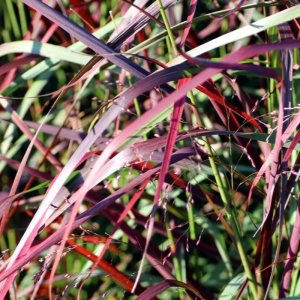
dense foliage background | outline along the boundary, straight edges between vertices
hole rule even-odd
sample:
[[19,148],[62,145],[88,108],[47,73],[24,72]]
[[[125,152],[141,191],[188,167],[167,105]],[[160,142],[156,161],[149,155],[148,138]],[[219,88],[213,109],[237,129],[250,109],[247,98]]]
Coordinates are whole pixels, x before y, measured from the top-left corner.
[[1,240],[0,299],[300,299],[300,285],[298,248],[300,239],[299,172],[299,90],[300,4],[296,1],[265,1],[129,0],[116,1],[86,0],[6,0],[0,2],[0,142],[0,193]]

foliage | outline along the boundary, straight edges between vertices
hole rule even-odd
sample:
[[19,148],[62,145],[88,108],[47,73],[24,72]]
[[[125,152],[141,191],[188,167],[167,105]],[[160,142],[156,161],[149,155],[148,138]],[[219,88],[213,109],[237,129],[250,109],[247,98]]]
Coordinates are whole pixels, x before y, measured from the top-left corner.
[[300,296],[298,248],[300,240],[299,171],[299,90],[300,4],[296,1],[227,1],[167,0],[103,1],[8,0],[0,2],[1,43],[0,48],[0,118],[1,240],[0,299],[136,299],[295,299]]

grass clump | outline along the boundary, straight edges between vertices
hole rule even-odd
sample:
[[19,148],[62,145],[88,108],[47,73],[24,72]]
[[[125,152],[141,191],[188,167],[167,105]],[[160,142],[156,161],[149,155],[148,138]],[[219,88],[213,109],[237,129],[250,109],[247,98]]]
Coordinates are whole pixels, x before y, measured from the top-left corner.
[[1,240],[0,299],[286,299],[300,297],[298,260],[300,215],[299,204],[299,105],[298,100],[299,29],[300,5],[294,1],[175,1],[168,0],[146,1],[67,1],[9,0],[0,3],[1,26],[0,45],[0,106]]

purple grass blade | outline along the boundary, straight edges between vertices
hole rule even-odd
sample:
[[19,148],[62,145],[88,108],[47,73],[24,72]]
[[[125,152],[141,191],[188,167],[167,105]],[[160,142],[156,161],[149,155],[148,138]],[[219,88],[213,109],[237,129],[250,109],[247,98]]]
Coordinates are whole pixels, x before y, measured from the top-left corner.
[[[190,90],[218,73],[221,69],[207,69],[197,75],[187,84],[167,97],[156,106],[130,125],[126,129],[121,136],[116,137],[99,158],[96,163],[95,173],[97,173],[104,163],[117,147],[138,129],[142,127],[147,122],[180,99]],[[52,187],[48,192],[44,201],[44,206],[41,206],[22,238],[9,262],[10,267],[22,251],[26,251],[31,244],[40,226],[41,219],[55,196],[73,169],[69,166],[75,166],[78,161],[78,157],[79,153],[84,152],[88,149],[88,145],[91,145],[100,135],[96,130],[98,123],[91,134],[81,143],[79,147],[68,163],[68,167],[64,168],[54,183]],[[235,63],[239,61],[264,52],[270,50],[276,50],[284,48],[288,48],[299,47],[300,42],[298,41],[279,43],[265,45],[251,46],[246,47],[226,56],[223,60],[223,62]],[[85,190],[89,187],[94,178],[94,172],[91,172],[90,177],[91,182],[86,182]],[[105,115],[101,120],[106,119],[106,121],[115,119],[113,117]],[[153,82],[145,80],[148,88]],[[84,197],[85,192],[81,191],[80,197]],[[99,131],[102,132],[104,129],[100,127]],[[153,73],[154,78],[158,75]]]
[[36,0],[23,0],[23,2],[43,15],[62,28],[72,36],[80,41],[100,55],[118,66],[126,70],[130,73],[138,77],[138,78],[142,78],[146,76],[147,72],[139,66],[113,50],[104,43],[95,37],[86,30],[75,23],[71,21],[71,20],[52,8],[40,1]]
[[[118,50],[124,42],[134,34],[138,32],[147,25],[151,18],[153,18],[159,14],[159,8],[156,1],[149,6],[145,9],[145,13],[141,10],[139,10],[135,7],[142,7],[145,1],[139,1],[142,3],[138,4],[136,0],[131,6],[129,10],[128,9],[129,20],[126,20],[127,12],[124,19],[122,19],[121,23],[117,29],[112,35],[109,39],[108,44],[112,46],[114,49]],[[169,7],[170,5],[174,4],[174,0],[164,0],[162,2],[165,9]],[[134,10],[138,12],[134,13]],[[123,21],[124,20],[124,24]]]
[[[256,74],[260,74],[266,77],[272,78],[280,82],[281,78],[281,77],[278,72],[275,71],[270,68],[263,67],[251,64],[239,64],[228,62],[215,62],[205,59],[197,57],[192,57],[183,51],[180,51],[180,54],[193,64],[199,65],[208,68],[215,68],[224,70],[228,70],[232,69],[237,70],[243,70],[256,73]],[[234,52],[229,55],[232,55],[236,52]],[[239,49],[236,53],[238,54]]]
[[245,0],[241,0],[236,3],[238,4],[235,4],[235,6],[227,12],[226,13],[219,16],[213,17],[216,18],[223,18],[229,16],[234,13],[239,9],[240,9],[245,2]]
[[[74,129],[62,128],[52,125],[43,124],[41,128],[39,123],[34,122],[30,121],[24,121],[25,124],[29,127],[37,130],[39,127],[40,131],[48,134],[53,136],[57,136],[61,138],[67,139],[72,141],[76,141],[80,143],[86,138],[87,134],[86,132],[73,130]],[[94,146],[97,146],[98,149],[103,149],[108,141],[108,138],[100,137],[94,142]]]
[[[130,147],[125,149],[117,154],[104,165],[102,169],[102,176],[98,176],[94,184],[100,183],[106,177],[112,174],[127,164],[136,159],[141,159],[145,161],[150,160],[160,163],[163,159],[163,154],[155,151],[166,146],[167,136],[163,136],[157,138],[148,140],[143,142],[139,142]],[[58,217],[71,206],[75,203],[70,198],[66,203],[62,200],[70,197],[70,193],[66,189],[60,191],[55,200],[52,204],[48,211],[48,217],[45,222],[45,226],[49,225]],[[177,141],[183,140],[192,136],[193,135],[198,136],[225,135],[232,134],[236,134],[236,132],[213,130],[199,130],[185,134],[179,134]],[[91,163],[84,166],[80,171],[80,182],[74,184],[77,188],[84,181],[94,163],[93,160]]]
[[[123,195],[130,192],[134,188],[142,183],[145,179],[150,177],[159,172],[161,166],[158,166],[140,175],[135,179],[130,182],[124,187],[115,192],[106,198],[99,202],[91,208],[77,216],[76,221],[72,225],[72,229],[76,228],[88,220],[113,203]],[[25,264],[55,243],[60,242],[65,231],[67,226],[66,225],[60,228],[43,242],[36,246],[32,246],[30,251],[28,251],[21,257],[15,262],[11,268],[7,268],[7,263],[1,268],[0,277],[0,282],[10,276],[19,269]],[[186,148],[175,152],[172,156],[171,162],[172,164],[185,158],[195,154],[195,148]]]
[[[40,171],[27,166],[24,167],[24,172],[33,176],[39,178],[43,180],[50,180],[54,178],[48,174],[50,173]],[[16,170],[18,170],[20,166],[20,162],[12,159],[10,159],[2,155],[0,155],[0,160],[2,160],[6,162],[9,166]]]
[[[1,76],[7,73],[13,69],[15,68],[22,67],[26,64],[32,62],[33,62],[39,59],[37,56],[31,55],[27,55],[29,56],[19,57],[12,61],[7,63],[0,66],[0,76]],[[1,87],[0,89],[0,93],[1,92],[7,87]]]
[[162,292],[171,287],[179,287],[184,288],[189,292],[195,297],[197,297],[194,299],[203,299],[202,295],[194,288],[189,285],[179,281],[173,280],[165,280],[163,281],[158,283],[149,288],[138,296],[135,300],[148,300],[152,299],[156,297]]

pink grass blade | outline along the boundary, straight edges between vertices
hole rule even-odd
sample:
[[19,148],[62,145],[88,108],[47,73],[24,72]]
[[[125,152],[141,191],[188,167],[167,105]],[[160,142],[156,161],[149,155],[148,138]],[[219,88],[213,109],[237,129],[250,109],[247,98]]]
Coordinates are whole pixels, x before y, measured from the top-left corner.
[[[121,188],[117,191],[111,195],[99,202],[91,208],[77,216],[76,221],[72,224],[72,228],[75,229],[83,223],[113,203],[123,195],[127,193],[137,186],[141,184],[150,177],[157,173],[160,169],[160,165],[140,175],[135,179],[128,183],[125,187]],[[31,250],[26,252],[23,256],[19,258],[16,262],[11,268],[7,268],[7,263],[2,267],[0,274],[0,282],[2,281],[22,267],[25,264],[52,245],[62,240],[62,238],[67,226],[65,225],[54,233],[44,241],[37,245],[31,247]],[[188,148],[186,149],[182,149],[176,152],[172,156],[172,164],[195,153],[193,148]]]
[[189,11],[187,19],[187,24],[184,30],[183,35],[180,42],[179,47],[180,48],[182,49],[183,48],[185,44],[191,27],[194,16],[196,11],[197,3],[199,1],[195,0],[191,0],[190,4]]
[[[219,69],[207,69],[197,75],[187,84],[166,98],[156,106],[144,114],[144,115],[127,127],[126,132],[122,133],[122,137],[118,136],[105,150],[97,162],[96,173],[98,170],[118,146],[121,143],[127,139],[136,129],[141,127],[147,122],[174,103],[184,96],[189,90],[207,80],[220,71]],[[29,226],[12,257],[11,256],[10,265],[17,258],[21,250],[26,251],[25,244],[30,245],[39,227],[40,221],[45,212],[55,196],[56,194],[48,192],[44,201],[45,205],[37,212],[34,219]],[[232,54],[227,55],[223,60],[225,62],[229,60],[232,63],[237,62],[242,59],[244,59],[263,52],[269,50],[279,49],[285,47],[293,48],[297,46],[300,42],[286,42],[284,43],[280,43],[269,45],[249,46],[239,50]],[[92,145],[93,143],[99,135],[98,129],[101,133],[102,130],[96,126],[93,131],[93,135],[84,140],[79,147],[76,154],[72,157],[68,163],[68,165],[73,165],[78,159],[78,154],[83,150],[88,149],[89,145]],[[64,168],[60,174],[60,181],[56,180],[52,186],[52,190],[59,190],[73,169],[68,168]],[[92,171],[89,179],[93,182],[95,176]],[[88,190],[89,181],[87,182],[83,189]],[[81,197],[85,196],[85,192],[81,191]],[[114,118],[108,117],[111,121]]]
[[[281,158],[283,150],[282,149],[283,144],[282,139],[282,135],[287,127],[286,120],[288,110],[291,106],[293,69],[293,57],[291,49],[287,49],[282,51],[283,79],[283,84],[281,88],[281,96],[277,121],[277,128],[274,149],[273,148],[274,154],[273,162],[271,163],[270,174],[266,198],[266,219],[271,211],[272,201],[275,201],[272,194],[274,193],[276,184],[280,176],[278,176]],[[275,263],[272,267],[270,276],[265,293],[265,299],[267,299],[269,290],[272,284],[276,262],[279,258],[282,239],[282,231],[284,220],[284,212],[287,199],[286,189],[287,179],[285,163],[281,162],[281,180],[282,184],[280,196],[279,213],[279,224],[278,241],[274,259]],[[281,34],[281,38],[284,40],[288,40],[292,35],[288,24],[280,25],[287,28],[289,35]]]
[[[142,259],[140,265],[132,291],[134,291],[139,281],[142,271],[144,262],[148,248],[149,243],[152,236],[154,224],[154,220],[156,212],[162,200],[162,190],[166,175],[167,174],[174,145],[176,141],[179,126],[185,102],[185,98],[183,98],[174,104],[174,106],[171,118],[171,124],[169,130],[168,137],[166,145],[165,150],[161,171],[159,175],[158,182],[153,202],[153,206],[149,220],[149,223],[147,235],[145,248]],[[180,87],[186,81],[181,80],[178,87]]]
[[298,202],[296,214],[296,219],[294,223],[292,233],[291,233],[289,246],[285,262],[281,284],[280,294],[279,296],[283,298],[287,295],[290,286],[292,271],[297,258],[297,254],[299,250],[300,238],[300,202]]

